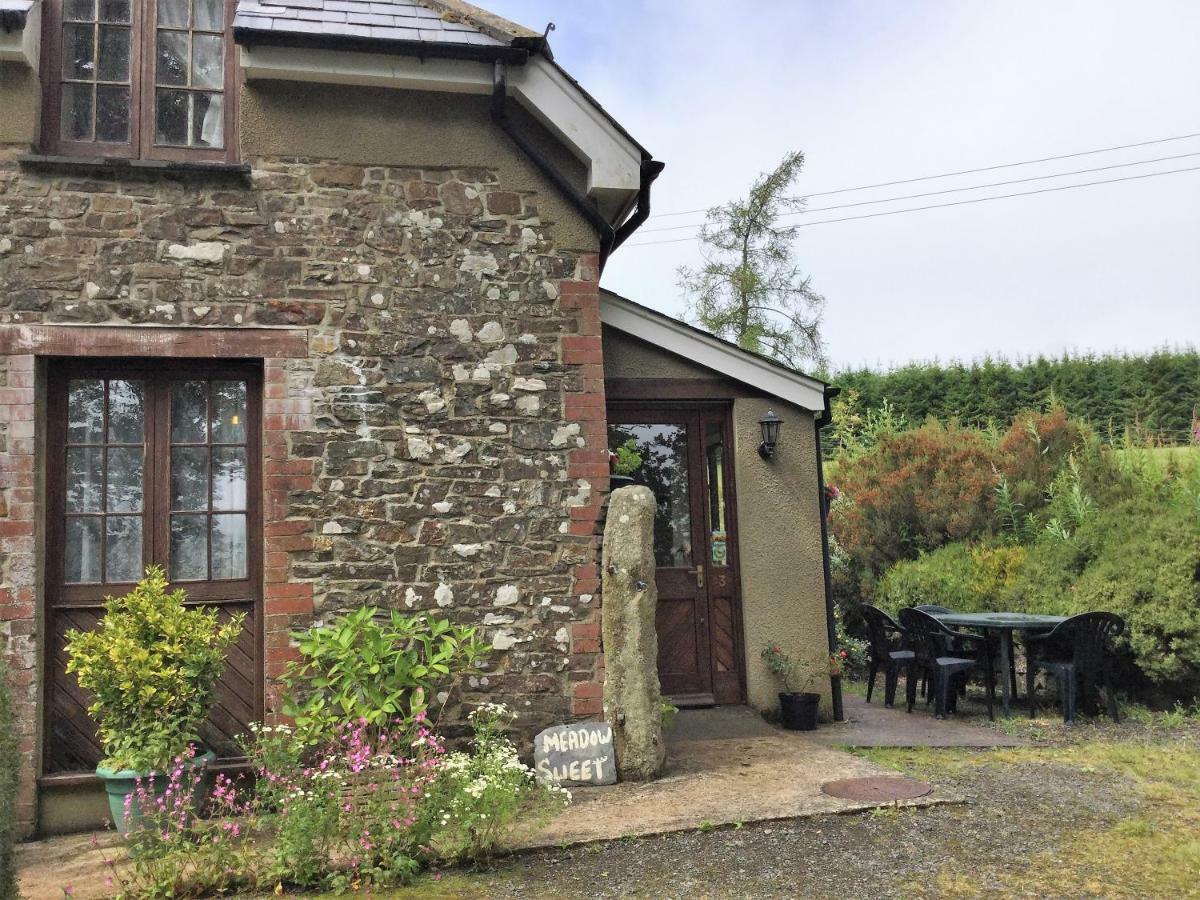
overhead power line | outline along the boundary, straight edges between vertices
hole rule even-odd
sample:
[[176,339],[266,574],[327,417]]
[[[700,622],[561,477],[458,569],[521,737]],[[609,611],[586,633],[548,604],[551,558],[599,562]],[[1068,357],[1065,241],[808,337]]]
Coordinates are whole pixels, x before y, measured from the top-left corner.
[[[813,213],[921,198],[1031,182],[1111,170],[1199,156],[1200,151],[1188,153],[1058,173],[941,190],[921,193],[812,208],[781,214],[780,218],[802,215]],[[644,234],[703,227],[706,222],[646,229],[641,229],[639,233]]]
[[[933,209],[966,205],[1004,199],[1034,195],[1150,178],[1181,173],[1200,171],[1200,166],[1190,167],[1068,185],[976,198],[895,210],[889,210],[859,215],[799,223],[793,227],[800,228],[856,220],[911,213]],[[696,236],[641,242],[630,242],[623,246],[630,247],[683,242],[698,240]]]
[[[823,196],[878,188],[998,170],[1020,166],[1036,164],[1147,146],[1200,137],[1199,132],[1127,144],[1088,150],[1048,157],[993,165],[970,169],[897,180],[886,182],[805,194],[804,198]],[[713,206],[691,210],[652,214],[649,219],[661,218],[702,213],[721,204],[713,204]]]

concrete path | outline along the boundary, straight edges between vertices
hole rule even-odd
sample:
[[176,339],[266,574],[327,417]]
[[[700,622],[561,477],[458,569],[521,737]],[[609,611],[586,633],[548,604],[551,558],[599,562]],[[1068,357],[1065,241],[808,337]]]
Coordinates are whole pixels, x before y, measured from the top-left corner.
[[822,726],[810,738],[815,742],[834,747],[954,747],[981,748],[1022,746],[1025,742],[986,725],[972,724],[981,720],[980,716],[972,714],[965,717],[967,721],[953,717],[939,721],[923,703],[916,706],[910,715],[901,702],[892,710],[883,707],[881,689],[869,705],[860,695],[844,694],[845,722]]
[[[821,784],[833,780],[898,774],[831,746],[838,742],[815,739],[825,732],[835,732],[835,726],[823,726],[814,733],[785,732],[768,724],[754,711],[744,707],[718,707],[710,710],[681,710],[669,742],[668,769],[664,778],[646,784],[624,783],[605,788],[573,789],[573,805],[537,834],[521,843],[522,847],[557,846],[721,825],[853,811],[887,804],[834,798],[821,793]],[[960,800],[937,789],[924,797],[899,803],[904,806],[921,806]]]

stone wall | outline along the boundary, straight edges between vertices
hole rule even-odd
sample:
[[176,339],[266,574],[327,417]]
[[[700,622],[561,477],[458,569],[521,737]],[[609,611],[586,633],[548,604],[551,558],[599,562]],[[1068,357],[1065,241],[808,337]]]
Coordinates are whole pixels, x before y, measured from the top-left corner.
[[[502,185],[495,169],[359,166],[312,158],[255,158],[252,176],[119,176],[21,169],[12,146],[0,149],[0,333],[28,324],[132,326],[298,328],[307,331],[308,355],[277,359],[264,349],[265,652],[269,710],[277,700],[268,683],[294,655],[287,632],[361,603],[434,613],[478,625],[495,651],[486,676],[471,680],[465,698],[511,702],[526,730],[600,712],[601,687],[595,530],[607,476],[596,256],[558,248],[553,224],[539,217],[539,194]],[[26,828],[33,820],[38,724],[39,499],[37,493],[35,358],[28,352],[4,358],[0,404],[0,642],[16,672],[27,766],[20,802]]]

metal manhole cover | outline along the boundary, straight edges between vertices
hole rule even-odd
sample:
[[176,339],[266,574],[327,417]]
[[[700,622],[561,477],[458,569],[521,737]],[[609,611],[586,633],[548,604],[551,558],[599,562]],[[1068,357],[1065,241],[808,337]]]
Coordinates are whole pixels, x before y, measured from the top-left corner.
[[830,796],[848,800],[888,802],[918,798],[930,793],[932,789],[928,783],[911,778],[874,776],[870,777],[836,780],[822,784],[822,792]]

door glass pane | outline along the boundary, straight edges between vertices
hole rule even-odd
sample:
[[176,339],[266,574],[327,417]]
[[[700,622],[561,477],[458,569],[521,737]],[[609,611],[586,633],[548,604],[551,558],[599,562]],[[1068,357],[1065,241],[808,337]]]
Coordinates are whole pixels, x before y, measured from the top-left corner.
[[186,28],[189,23],[189,11],[188,0],[158,0],[157,10],[158,14],[158,26],[163,27],[175,27]]
[[99,447],[72,447],[67,450],[67,473],[65,491],[66,498],[65,507],[67,512],[99,512],[102,508],[103,476],[103,449]]
[[158,34],[157,73],[157,83],[161,85],[178,85],[182,86],[187,84],[189,35],[185,32],[179,32],[160,30]]
[[625,467],[636,482],[650,488],[657,501],[654,529],[654,548],[657,565],[661,567],[692,567],[691,522],[689,491],[687,430],[683,425],[647,424],[609,425],[609,449],[628,462]]
[[192,55],[192,86],[219,89],[223,86],[223,70],[224,54],[223,37],[216,35],[195,34],[193,38]]
[[98,72],[99,80],[125,82],[129,81],[130,55],[130,29],[126,27],[117,27],[101,26],[99,37]]
[[96,90],[96,139],[103,142],[124,143],[129,142],[129,114],[130,92],[128,86],[115,86],[99,85]]
[[130,23],[131,0],[100,0],[99,4],[101,21],[119,23]]
[[174,447],[171,451],[171,510],[208,510],[208,449],[203,447]]
[[106,583],[121,582],[134,582],[142,577],[142,518],[138,516],[109,516],[106,520],[107,537],[106,544],[106,566],[105,579]]
[[63,36],[62,57],[64,78],[89,81],[93,79],[95,71],[95,54],[94,50],[95,26],[91,24],[80,24],[68,23],[63,26]]
[[67,517],[65,540],[65,582],[70,583],[95,583],[101,580],[101,531],[102,517],[97,516]]
[[212,385],[213,401],[213,416],[212,427],[213,441],[220,443],[245,443],[245,430],[247,387],[244,381],[214,381]]
[[212,516],[212,535],[211,539],[212,553],[212,579],[246,578],[247,571],[246,546],[246,516],[242,514],[222,514]]
[[207,383],[202,381],[177,382],[172,388],[171,413],[171,442],[176,443],[204,443],[207,439]]
[[212,508],[216,510],[241,510],[246,508],[246,450],[242,447],[218,447],[213,449]]
[[219,93],[193,93],[193,121],[191,139],[191,146],[223,148],[223,95]]
[[139,444],[143,442],[144,426],[144,386],[142,382],[113,380],[109,382],[109,409],[108,442],[118,444]]
[[715,566],[728,566],[728,537],[726,510],[726,492],[724,466],[725,451],[722,426],[717,423],[708,423],[705,428],[705,457],[708,511],[708,521],[710,530],[711,564]]
[[108,452],[108,476],[106,506],[108,512],[141,512],[143,503],[144,461],[143,450],[139,448],[110,448]]
[[103,441],[103,426],[104,382],[100,379],[72,379],[68,385],[68,416],[67,439],[69,443],[78,443],[97,444]]
[[169,576],[171,580],[205,580],[208,576],[208,554],[207,515],[172,515],[170,526],[170,555]]
[[92,136],[92,106],[94,89],[91,84],[81,84],[67,83],[62,85],[61,134],[64,140],[79,141],[90,141]]

